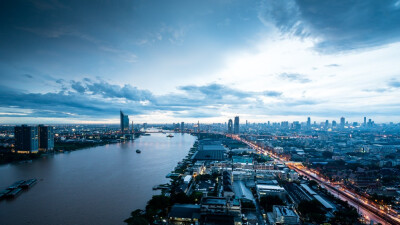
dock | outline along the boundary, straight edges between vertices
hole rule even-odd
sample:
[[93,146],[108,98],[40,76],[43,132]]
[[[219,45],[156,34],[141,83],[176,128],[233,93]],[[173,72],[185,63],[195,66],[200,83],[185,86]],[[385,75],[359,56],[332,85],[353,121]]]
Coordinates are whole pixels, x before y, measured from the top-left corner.
[[170,185],[168,184],[159,184],[161,185],[157,185],[153,186],[153,190],[166,190],[170,188]]

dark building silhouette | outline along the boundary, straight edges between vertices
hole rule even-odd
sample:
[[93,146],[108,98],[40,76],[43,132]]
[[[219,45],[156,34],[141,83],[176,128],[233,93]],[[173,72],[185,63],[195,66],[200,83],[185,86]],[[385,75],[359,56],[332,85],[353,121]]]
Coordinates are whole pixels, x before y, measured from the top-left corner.
[[340,126],[343,127],[345,126],[345,118],[343,117],[341,117],[340,122]]
[[53,127],[49,126],[41,125],[38,126],[39,142],[39,150],[44,151],[46,151],[53,150],[54,146],[54,134]]
[[239,116],[236,116],[234,119],[234,134],[239,134]]
[[17,126],[14,128],[15,142],[15,151],[18,153],[27,153],[25,154],[33,153],[37,153],[38,151],[38,142],[39,144],[38,137],[38,128],[33,126],[21,125],[22,126]]
[[124,133],[129,133],[129,119],[128,115],[125,115],[121,110],[120,113],[120,120],[121,132]]
[[231,134],[232,132],[233,127],[233,123],[232,119],[229,119],[228,124],[228,133]]

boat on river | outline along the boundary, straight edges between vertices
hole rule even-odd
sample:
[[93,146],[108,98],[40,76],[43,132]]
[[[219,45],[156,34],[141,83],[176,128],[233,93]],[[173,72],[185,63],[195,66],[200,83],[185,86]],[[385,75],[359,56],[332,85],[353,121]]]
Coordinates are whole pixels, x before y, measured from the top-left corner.
[[137,149],[136,152],[137,153],[141,153],[141,150]]

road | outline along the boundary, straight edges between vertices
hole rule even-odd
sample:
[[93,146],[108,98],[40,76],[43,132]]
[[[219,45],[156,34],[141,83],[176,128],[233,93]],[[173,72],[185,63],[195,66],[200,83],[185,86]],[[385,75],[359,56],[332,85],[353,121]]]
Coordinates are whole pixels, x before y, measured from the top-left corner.
[[240,141],[248,145],[254,149],[261,154],[268,155],[272,158],[279,163],[283,163],[287,164],[289,168],[296,170],[298,173],[303,175],[317,182],[326,189],[333,194],[358,209],[359,214],[363,216],[366,221],[371,221],[372,219],[375,223],[388,224],[400,224],[400,220],[399,216],[392,211],[388,213],[383,210],[379,208],[379,206],[368,201],[363,197],[349,190],[342,186],[336,187],[328,181],[316,174],[312,172],[305,167],[303,167],[301,163],[291,162],[283,159],[278,156],[273,154],[271,150],[261,147],[251,142],[241,138],[237,135],[232,135],[231,137],[236,140]]

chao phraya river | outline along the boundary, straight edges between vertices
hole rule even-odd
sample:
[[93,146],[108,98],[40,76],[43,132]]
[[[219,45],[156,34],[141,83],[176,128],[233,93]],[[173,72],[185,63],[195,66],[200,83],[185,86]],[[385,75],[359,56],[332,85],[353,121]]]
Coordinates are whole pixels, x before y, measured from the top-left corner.
[[[124,224],[123,220],[129,217],[131,211],[138,208],[143,208],[152,195],[158,193],[151,189],[155,185],[168,182],[166,175],[173,170],[177,163],[185,157],[197,138],[188,134],[175,134],[175,137],[169,138],[163,133],[154,133],[149,136],[143,136],[131,142],[102,146],[65,153],[58,154],[35,160],[30,163],[16,164],[9,164],[0,166],[0,190],[4,189],[16,181],[23,179],[38,178],[38,183],[30,189],[24,192],[14,200],[10,201],[2,200],[0,204],[0,224],[5,225],[40,224],[44,225],[73,224]],[[141,149],[141,154],[136,153],[136,149]]]

